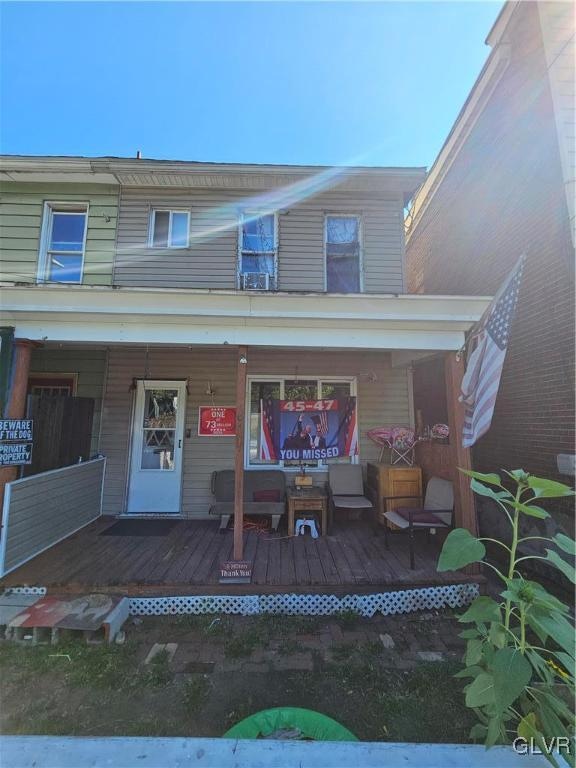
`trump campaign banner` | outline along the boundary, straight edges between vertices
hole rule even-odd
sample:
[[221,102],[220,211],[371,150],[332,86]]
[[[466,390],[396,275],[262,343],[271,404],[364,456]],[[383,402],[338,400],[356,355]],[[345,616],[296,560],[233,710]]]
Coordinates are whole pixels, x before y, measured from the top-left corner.
[[261,414],[260,459],[269,461],[284,460],[310,461],[356,455],[358,451],[358,435],[356,415],[356,397],[303,401],[267,399],[261,401]]

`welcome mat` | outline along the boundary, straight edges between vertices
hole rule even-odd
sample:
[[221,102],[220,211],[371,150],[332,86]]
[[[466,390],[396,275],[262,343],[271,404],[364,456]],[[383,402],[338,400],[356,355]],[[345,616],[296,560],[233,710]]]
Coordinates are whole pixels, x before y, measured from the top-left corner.
[[178,521],[170,520],[154,519],[150,520],[138,519],[136,520],[121,520],[114,523],[99,534],[105,536],[167,536],[176,525]]

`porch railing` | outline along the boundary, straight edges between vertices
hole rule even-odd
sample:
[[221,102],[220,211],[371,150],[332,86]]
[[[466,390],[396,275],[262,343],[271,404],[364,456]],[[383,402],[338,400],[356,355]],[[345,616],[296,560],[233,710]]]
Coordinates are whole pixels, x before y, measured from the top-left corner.
[[102,491],[106,459],[99,458],[38,474],[8,483],[5,490],[0,545],[0,577],[6,574],[80,529],[101,515],[102,505]]

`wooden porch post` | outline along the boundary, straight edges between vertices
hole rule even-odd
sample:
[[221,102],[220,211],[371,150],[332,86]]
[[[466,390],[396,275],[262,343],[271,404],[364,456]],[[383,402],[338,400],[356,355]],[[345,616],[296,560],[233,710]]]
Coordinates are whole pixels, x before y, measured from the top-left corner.
[[451,460],[452,459],[455,502],[455,518],[456,526],[466,528],[474,535],[478,534],[477,521],[473,494],[470,485],[470,478],[458,471],[458,468],[467,469],[472,469],[470,449],[462,447],[462,432],[464,417],[464,406],[459,400],[461,383],[465,370],[465,364],[463,358],[457,359],[456,353],[448,353],[445,357],[445,373],[446,393],[450,438]]
[[[32,349],[36,346],[34,342],[24,339],[15,339],[14,344],[14,350],[13,367],[5,411],[1,418],[16,419],[25,419],[28,382]],[[2,514],[5,488],[6,484],[18,478],[18,467],[0,467],[0,517]]]
[[234,560],[243,560],[243,509],[244,465],[244,441],[245,419],[246,384],[248,363],[247,358],[247,346],[238,346],[236,388],[236,427],[235,450],[235,479],[234,502]]

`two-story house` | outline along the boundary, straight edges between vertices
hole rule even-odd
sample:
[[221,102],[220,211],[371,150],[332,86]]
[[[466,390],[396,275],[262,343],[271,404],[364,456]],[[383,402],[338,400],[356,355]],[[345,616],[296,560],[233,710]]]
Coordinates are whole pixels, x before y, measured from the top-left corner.
[[[461,415],[455,392],[463,369],[455,354],[487,305],[486,297],[408,295],[406,287],[403,210],[426,176],[422,168],[340,168],[239,165],[110,158],[3,157],[2,162],[1,320],[7,345],[13,329],[14,362],[3,415],[23,419],[27,393],[87,397],[95,401],[90,450],[104,459],[15,481],[13,469],[5,502],[4,567],[13,583],[54,580],[102,584],[103,572],[118,582],[209,583],[215,579],[214,564],[230,555],[232,543],[210,516],[216,470],[281,470],[291,485],[303,462],[266,453],[262,444],[266,400],[313,402],[329,399],[353,402],[358,447],[336,458],[319,451],[303,463],[315,484],[324,484],[331,461],[365,465],[381,458],[381,449],[367,437],[367,430],[384,424],[413,424],[412,361],[433,352],[444,357],[449,383],[446,390],[450,422],[456,434]],[[256,562],[253,579],[257,584],[298,584],[395,583],[394,568],[407,568],[402,555],[383,556],[382,543],[367,528],[359,538],[320,537],[306,555],[293,540],[270,544],[248,536],[244,549]],[[108,536],[77,539],[102,525],[98,520],[70,539],[66,538],[98,515],[172,517],[176,526],[166,539],[150,536],[148,541]],[[199,421],[202,406],[235,410],[235,425],[222,433],[206,433]],[[457,521],[474,529],[473,509],[468,490],[454,471]],[[411,581],[435,581],[435,552],[421,555]],[[466,465],[466,453],[454,439],[452,467]],[[62,564],[68,557],[70,541],[76,543],[72,566]],[[61,539],[68,539],[39,557],[35,556]],[[56,551],[58,579],[51,575]],[[30,485],[21,501],[18,488]]]

